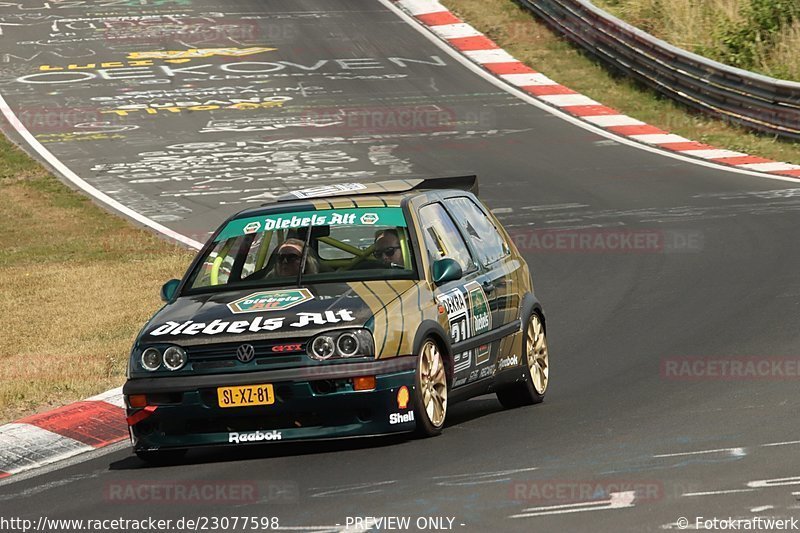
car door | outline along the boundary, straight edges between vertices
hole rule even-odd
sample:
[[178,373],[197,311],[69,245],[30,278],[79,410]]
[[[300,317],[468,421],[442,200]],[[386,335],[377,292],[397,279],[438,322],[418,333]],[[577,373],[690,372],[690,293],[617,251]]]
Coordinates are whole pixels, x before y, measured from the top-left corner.
[[[444,199],[443,203],[461,230],[479,264],[481,271],[478,277],[480,288],[491,306],[491,320],[486,330],[496,332],[505,336],[514,332],[510,327],[517,317],[520,303],[519,288],[515,287],[513,271],[520,266],[512,261],[508,246],[491,219],[475,200],[467,196],[457,196]],[[499,353],[503,338],[498,338],[492,343],[491,360],[508,355]]]
[[[440,202],[434,202],[421,207],[418,212],[420,221],[420,227],[431,264],[438,260],[445,258],[454,259],[461,266],[463,274],[461,279],[448,282],[436,288],[434,296],[447,317],[452,344],[463,343],[475,335],[474,319],[470,304],[470,290],[480,286],[479,278],[482,272],[455,223]],[[482,354],[480,347],[453,354],[453,387],[457,387],[480,379],[480,374],[483,368],[490,368],[489,359],[478,361],[477,356]]]

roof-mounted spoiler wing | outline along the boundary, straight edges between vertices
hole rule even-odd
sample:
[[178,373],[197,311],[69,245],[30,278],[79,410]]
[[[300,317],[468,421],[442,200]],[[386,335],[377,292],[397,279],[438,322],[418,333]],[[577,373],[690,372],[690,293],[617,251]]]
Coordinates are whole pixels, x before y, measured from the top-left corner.
[[468,191],[478,196],[478,180],[476,175],[468,175],[467,176],[401,179],[369,183],[347,183],[322,186],[299,190],[288,193],[276,198],[277,202],[295,201],[299,199],[324,198],[358,195],[375,195],[407,192],[413,190],[455,189]]
[[447,177],[427,178],[418,180],[420,183],[412,188],[418,190],[435,189],[453,189],[464,190],[472,193],[477,196],[478,194],[478,180],[477,175],[469,175],[465,176]]

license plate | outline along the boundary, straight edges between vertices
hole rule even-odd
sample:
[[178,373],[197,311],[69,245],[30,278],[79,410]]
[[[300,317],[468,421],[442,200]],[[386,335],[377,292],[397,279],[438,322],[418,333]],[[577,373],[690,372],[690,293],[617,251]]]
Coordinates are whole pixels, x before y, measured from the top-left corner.
[[254,385],[230,387],[221,387],[217,389],[219,406],[222,408],[235,407],[265,405],[272,405],[275,400],[272,384],[263,384],[261,385]]

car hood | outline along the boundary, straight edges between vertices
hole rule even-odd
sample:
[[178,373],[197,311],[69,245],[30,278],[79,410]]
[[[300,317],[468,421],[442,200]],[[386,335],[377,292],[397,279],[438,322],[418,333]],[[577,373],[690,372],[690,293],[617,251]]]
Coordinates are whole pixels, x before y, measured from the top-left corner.
[[416,281],[368,281],[344,283],[326,283],[299,288],[273,289],[251,289],[208,293],[181,297],[163,307],[144,328],[139,338],[140,344],[171,343],[189,345],[262,339],[281,339],[306,338],[323,331],[348,327],[365,327],[375,313],[398,298],[401,294],[415,285]]

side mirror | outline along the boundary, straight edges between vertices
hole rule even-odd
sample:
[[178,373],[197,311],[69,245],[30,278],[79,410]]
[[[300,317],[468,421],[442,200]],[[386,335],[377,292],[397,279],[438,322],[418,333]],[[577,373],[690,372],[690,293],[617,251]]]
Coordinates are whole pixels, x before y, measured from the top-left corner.
[[173,300],[175,296],[177,289],[180,284],[180,280],[176,279],[171,279],[164,284],[161,289],[161,299],[165,302],[169,302]]
[[448,258],[444,258],[434,262],[432,270],[433,278],[433,282],[438,286],[450,281],[461,279],[463,272],[461,267],[454,259]]

